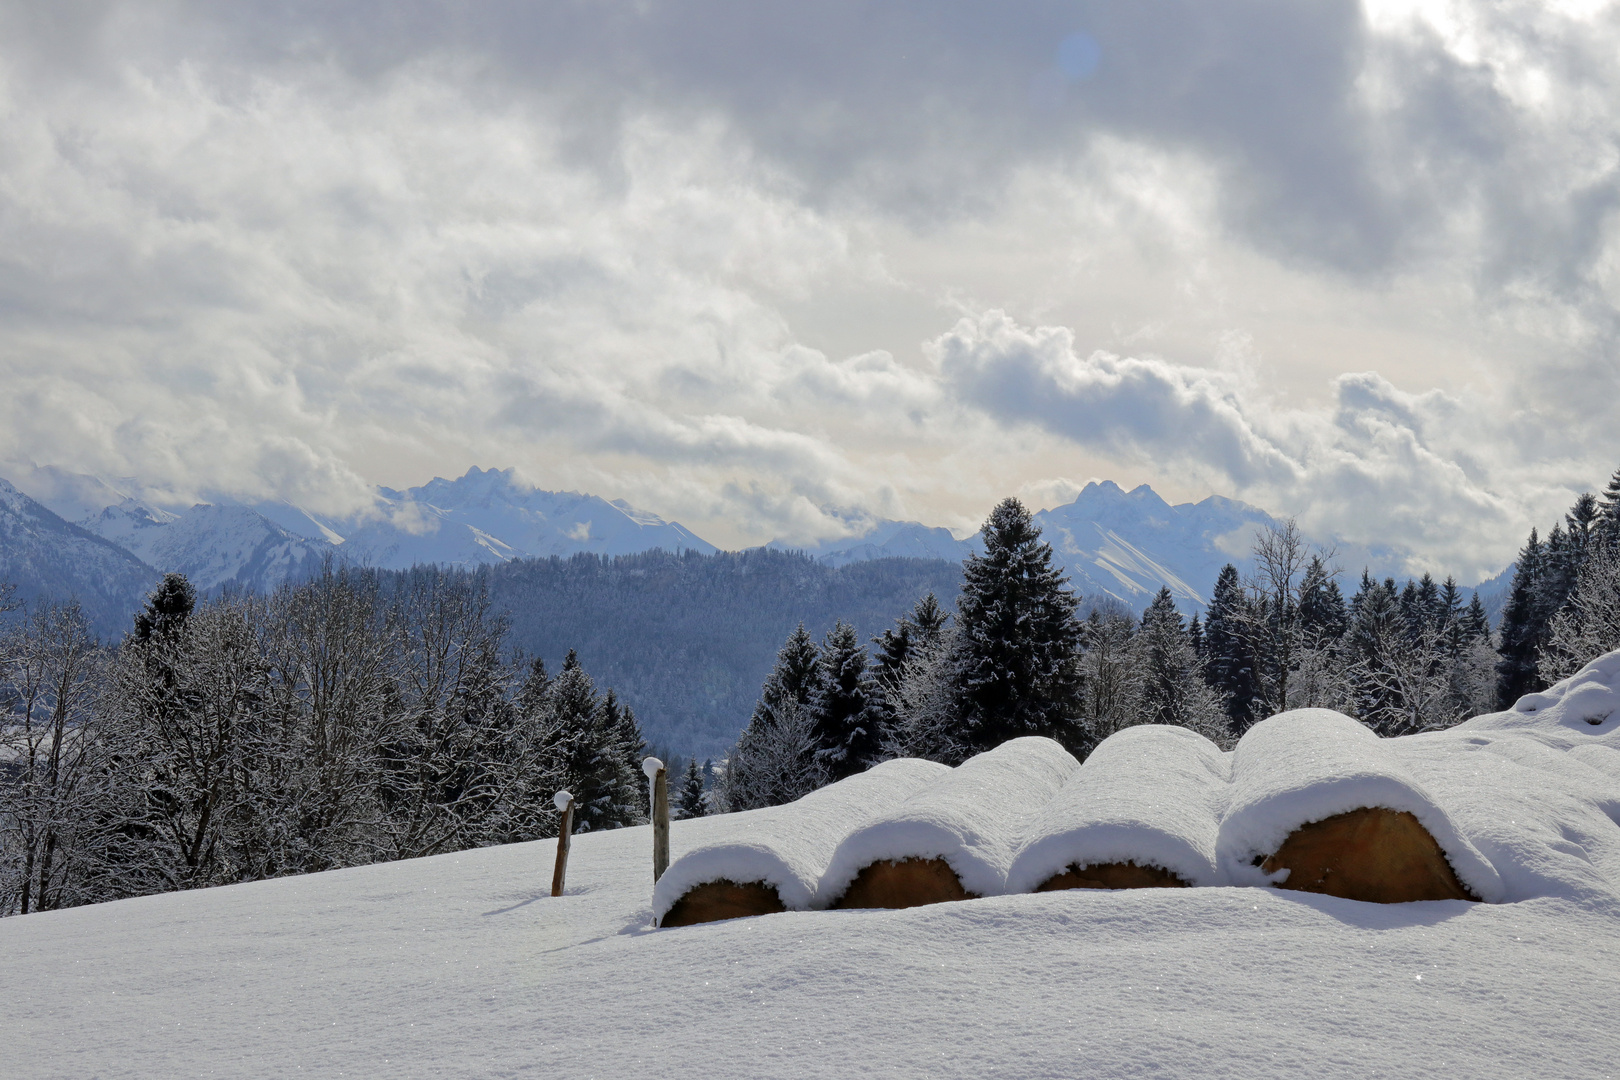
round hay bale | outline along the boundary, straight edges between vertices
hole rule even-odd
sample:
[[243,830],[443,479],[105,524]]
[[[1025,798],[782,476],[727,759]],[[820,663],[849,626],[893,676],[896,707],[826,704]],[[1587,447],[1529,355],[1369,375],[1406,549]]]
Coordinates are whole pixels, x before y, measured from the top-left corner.
[[738,883],[722,879],[701,884],[689,890],[677,900],[659,923],[660,927],[676,927],[786,911],[776,888],[763,882]]
[[977,894],[965,890],[955,872],[943,858],[908,858],[900,860],[879,860],[864,867],[841,897],[830,905],[837,909],[874,908],[898,909],[935,903],[976,898]]
[[1072,864],[1064,871],[1050,878],[1034,890],[1040,892],[1073,889],[1100,889],[1179,888],[1191,887],[1191,883],[1171,872],[1155,866],[1139,866],[1131,861],[1080,866]]
[[1381,808],[1362,808],[1305,825],[1292,832],[1275,853],[1260,864],[1267,874],[1287,868],[1289,875],[1278,887],[1376,903],[1454,899],[1479,900],[1459,881],[1440,846],[1412,813]]

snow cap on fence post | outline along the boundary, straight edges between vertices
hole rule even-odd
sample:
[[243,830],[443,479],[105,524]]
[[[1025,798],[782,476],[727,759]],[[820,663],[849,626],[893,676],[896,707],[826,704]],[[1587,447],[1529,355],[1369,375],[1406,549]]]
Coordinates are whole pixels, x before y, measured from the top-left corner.
[[654,845],[653,856],[655,885],[669,865],[669,819],[667,769],[659,758],[648,756],[642,763],[643,770],[650,782],[650,803]]
[[556,897],[561,896],[564,892],[567,859],[571,841],[574,813],[574,797],[568,790],[560,790],[554,796],[553,803],[563,816],[559,828],[551,896]]

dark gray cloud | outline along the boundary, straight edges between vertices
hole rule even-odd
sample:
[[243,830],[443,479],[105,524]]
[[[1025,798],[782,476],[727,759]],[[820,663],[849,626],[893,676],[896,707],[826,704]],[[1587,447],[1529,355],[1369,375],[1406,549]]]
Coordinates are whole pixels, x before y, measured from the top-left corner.
[[[1594,253],[1592,225],[1612,217],[1617,186],[1612,168],[1567,192],[1559,182],[1566,131],[1537,131],[1537,118],[1508,97],[1488,61],[1459,59],[1433,32],[1373,36],[1356,0],[1147,0],[1130,4],[1035,0],[1017,5],[831,0],[827,3],[638,0],[634,3],[418,3],[77,4],[12,15],[8,29],[32,46],[33,72],[106,70],[120,60],[200,64],[248,82],[255,71],[306,77],[327,67],[373,83],[426,63],[462,64],[470,92],[492,107],[529,95],[566,103],[576,147],[611,166],[618,125],[648,109],[723,116],[818,198],[868,198],[912,212],[959,213],[979,209],[1009,172],[1032,162],[1080,168],[1088,143],[1100,134],[1193,151],[1221,170],[1224,222],[1279,255],[1360,273],[1386,273],[1423,254],[1463,200],[1476,200],[1496,280],[1540,272],[1554,289],[1579,291]],[[1510,4],[1479,13],[1560,87],[1613,92],[1613,19],[1594,28]],[[1064,63],[1065,41],[1095,43],[1085,70]]]

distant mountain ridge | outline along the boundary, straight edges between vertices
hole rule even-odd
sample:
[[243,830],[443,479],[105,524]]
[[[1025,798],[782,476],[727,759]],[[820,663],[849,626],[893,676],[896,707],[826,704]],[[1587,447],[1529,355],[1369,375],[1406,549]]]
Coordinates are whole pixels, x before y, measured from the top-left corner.
[[[1108,598],[1140,613],[1161,587],[1169,587],[1183,612],[1203,611],[1220,568],[1230,562],[1246,571],[1252,563],[1251,550],[1257,532],[1282,523],[1261,509],[1223,496],[1211,496],[1199,502],[1170,505],[1145,483],[1127,492],[1111,481],[1089,482],[1072,503],[1034,513],[1034,518],[1075,590],[1088,600]],[[769,547],[799,549],[829,566],[888,556],[934,557],[960,560],[983,548],[978,534],[957,540],[946,529],[881,519],[855,536],[813,544],[792,544],[774,541]],[[1349,578],[1368,566],[1378,577],[1397,573],[1404,556],[1395,549],[1337,545],[1335,561]]]
[[45,598],[79,600],[94,631],[105,637],[114,637],[126,628],[127,613],[136,610],[159,577],[158,572],[125,549],[66,520],[0,478],[0,581],[17,585],[17,599],[30,602]]
[[[27,595],[76,596],[96,610],[97,625],[122,627],[160,572],[182,572],[204,593],[234,588],[264,591],[308,575],[328,557],[379,569],[404,569],[419,563],[468,568],[527,558],[590,553],[611,556],[661,550],[713,554],[719,549],[677,523],[626,503],[575,492],[550,492],[522,484],[512,471],[473,468],[457,480],[436,479],[406,491],[378,488],[372,508],[347,518],[323,515],[283,501],[201,503],[182,510],[165,509],[135,480],[110,480],[35,466],[24,475],[36,498],[7,483],[13,501],[25,499],[30,509],[10,514],[5,550],[0,552],[0,581],[28,578]],[[135,589],[92,587],[92,582],[136,574],[146,583]],[[106,551],[118,551],[127,565],[117,574],[105,564]],[[62,544],[60,535],[76,535],[75,544]],[[99,542],[87,548],[80,542],[87,536]]]
[[[202,503],[179,511],[158,505],[135,480],[114,481],[38,466],[25,476],[41,509],[120,550],[129,557],[121,574],[182,571],[205,593],[233,587],[266,590],[306,575],[328,557],[379,569],[403,569],[421,563],[463,568],[587,552],[608,557],[657,550],[713,554],[720,549],[683,526],[623,502],[575,492],[550,492],[524,484],[512,470],[471,468],[458,479],[438,478],[404,491],[376,488],[372,507],[346,518],[323,515],[283,501]],[[1033,515],[1073,586],[1087,601],[1110,600],[1139,613],[1161,587],[1168,587],[1185,613],[1203,611],[1220,568],[1230,561],[1247,571],[1255,534],[1280,522],[1261,509],[1221,496],[1172,506],[1145,484],[1128,491],[1104,480],[1088,484],[1072,502]],[[848,537],[808,544],[772,541],[767,548],[800,550],[831,569],[882,558],[942,559],[956,564],[981,547],[978,533],[959,540],[949,530],[913,522],[877,520]],[[1348,590],[1365,566],[1377,576],[1404,576],[1402,551],[1340,545],[1336,557]],[[106,579],[110,564],[73,570],[66,566],[91,550],[68,546],[50,566],[14,557],[0,566],[28,567],[57,583]],[[108,585],[107,603],[129,590]]]

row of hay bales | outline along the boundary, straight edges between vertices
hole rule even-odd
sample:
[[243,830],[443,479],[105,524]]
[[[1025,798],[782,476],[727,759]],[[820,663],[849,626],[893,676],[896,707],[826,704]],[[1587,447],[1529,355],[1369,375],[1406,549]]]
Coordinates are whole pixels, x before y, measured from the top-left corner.
[[1072,889],[1179,888],[1228,885],[1266,885],[1374,902],[1496,898],[1501,882],[1492,866],[1455,826],[1442,804],[1403,761],[1398,740],[1381,740],[1348,716],[1326,710],[1297,710],[1257,724],[1230,753],[1187,729],[1149,725],[1126,729],[1102,743],[1083,764],[1048,738],[1019,738],[954,768],[919,760],[893,760],[788,805],[747,814],[742,838],[698,846],[678,859],[655,887],[654,916],[668,927],[781,911],[820,908],[900,908],[993,895]]

